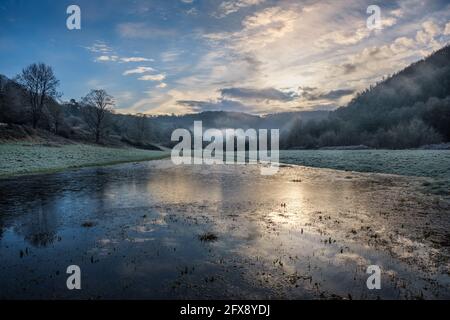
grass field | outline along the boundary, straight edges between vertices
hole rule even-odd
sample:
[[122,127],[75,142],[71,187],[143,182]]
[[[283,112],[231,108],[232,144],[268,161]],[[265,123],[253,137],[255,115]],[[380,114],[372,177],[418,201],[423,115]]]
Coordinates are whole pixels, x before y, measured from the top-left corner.
[[280,162],[285,163],[314,167],[335,169],[349,171],[383,173],[407,176],[415,176],[431,178],[429,184],[426,185],[426,189],[434,193],[445,195],[450,195],[450,150],[343,150],[290,150],[288,151],[280,151]]
[[51,146],[39,144],[14,143],[8,144],[0,144],[0,177],[8,177],[8,176],[57,171],[70,168],[113,164],[127,162],[151,160],[163,158],[169,155],[167,152],[145,150],[130,148],[115,148],[81,144],[76,144],[56,146]]

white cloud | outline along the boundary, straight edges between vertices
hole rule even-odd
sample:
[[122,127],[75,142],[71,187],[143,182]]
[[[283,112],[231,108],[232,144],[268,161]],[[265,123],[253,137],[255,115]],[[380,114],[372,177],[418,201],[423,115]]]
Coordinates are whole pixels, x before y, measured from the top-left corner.
[[112,52],[112,48],[105,44],[105,43],[98,41],[96,41],[92,46],[84,47],[86,49],[91,52],[96,53],[108,53]]
[[220,18],[226,17],[228,15],[235,12],[239,11],[240,9],[264,3],[267,0],[229,0],[221,3],[216,13],[213,14],[215,17]]
[[128,103],[133,100],[134,95],[133,94],[131,91],[121,91],[123,92],[119,92],[114,95],[116,101],[118,106]]
[[449,22],[445,25],[444,34],[445,35],[450,35],[450,22]]
[[119,59],[123,62],[150,62],[155,60],[151,59],[150,59],[142,57],[123,57]]
[[165,80],[166,76],[165,74],[155,74],[153,75],[145,75],[138,78],[139,80],[144,81],[161,81]]
[[[195,112],[188,104],[180,105],[176,101],[199,102],[210,102],[209,106],[221,102],[221,88],[274,88],[283,92],[299,92],[299,87],[316,87],[325,99],[309,101],[299,98],[282,100],[246,101],[241,97],[233,96],[232,101],[242,103],[244,110],[260,113],[267,111],[283,111],[319,108],[334,108],[351,100],[351,94],[335,98],[344,89],[359,91],[421,58],[449,40],[450,30],[450,11],[429,5],[422,0],[397,0],[390,5],[390,9],[382,7],[382,30],[369,31],[366,27],[366,8],[373,0],[350,0],[346,1],[324,0],[319,2],[299,1],[237,1],[222,0],[215,17],[224,17],[240,10],[247,16],[233,15],[233,27],[224,29],[219,24],[213,28],[217,32],[206,34],[199,29],[195,31],[195,35],[201,34],[198,52],[203,52],[196,61],[185,61],[182,50],[183,43],[171,42],[168,51],[159,52],[158,60],[167,63],[161,71],[147,70],[131,67],[128,74],[138,74],[140,81],[150,81],[151,90],[134,102],[130,110],[158,114]],[[175,31],[154,29],[147,23],[126,23],[119,26],[117,30],[122,37],[137,39],[173,36]],[[162,70],[174,76],[168,87],[165,81],[166,75]],[[112,52],[99,54],[109,56],[117,54]],[[186,12],[191,6],[183,6]],[[227,19],[220,22],[226,25]]]
[[118,61],[123,63],[138,62],[151,62],[155,60],[149,58],[132,56],[130,57],[121,57],[117,55],[111,47],[106,44],[102,42],[97,41],[93,45],[85,47],[84,48],[89,51],[93,53],[102,54],[94,59],[97,62],[111,62]]
[[94,60],[97,62],[105,62],[116,61],[120,58],[119,57],[114,55],[110,56],[106,55],[103,55],[98,57]]
[[168,52],[164,52],[161,54],[161,58],[163,62],[171,62],[176,60],[182,53],[181,51],[166,51]]
[[199,14],[199,10],[193,7],[194,8],[191,8],[188,10],[186,12],[187,15],[195,16]]
[[393,10],[389,13],[393,16],[397,18],[400,18],[404,16],[404,12],[402,8],[398,8],[398,9]]
[[426,44],[433,40],[435,36],[439,34],[440,32],[440,28],[432,21],[427,21],[422,24],[422,30],[419,30],[416,35],[416,39],[419,43]]
[[358,43],[370,36],[371,32],[367,27],[362,27],[355,30],[334,31],[323,36],[317,40],[315,44],[320,47],[326,48],[335,45],[353,45]]
[[154,68],[141,66],[136,68],[135,69],[127,70],[123,73],[123,75],[140,74],[142,73],[156,71],[153,69]]
[[100,56],[96,57],[95,60],[97,62],[104,62],[119,61],[124,63],[135,62],[150,62],[155,60],[149,58],[132,56],[130,57],[124,56],[126,57],[120,57],[114,52],[113,48],[109,46],[105,43],[100,41],[96,41],[93,45],[85,47],[84,48],[89,51],[93,53],[100,54]]
[[[423,7],[423,2],[418,3],[414,10],[409,10],[412,4],[408,1],[398,0],[391,10],[382,8],[382,30],[370,30],[366,26],[367,16],[364,9],[370,4],[371,0],[357,0],[339,1],[326,0],[318,2],[303,3],[295,2],[282,2],[247,15],[241,22],[241,28],[236,31],[204,34],[212,49],[198,64],[198,68],[193,69],[196,75],[177,81],[184,86],[201,86],[206,90],[215,91],[226,86],[262,88],[269,87],[290,91],[294,91],[301,86],[317,87],[326,92],[343,88],[361,90],[381,79],[381,77],[395,72],[424,56],[423,48],[434,49],[443,45],[445,40],[439,38],[438,33],[444,19],[448,21],[450,11],[437,8],[433,11]],[[280,109],[287,110],[300,107],[318,107],[294,100],[278,104]],[[417,43],[415,36],[418,31],[423,32],[427,38],[424,44]],[[422,23],[424,15],[418,15],[416,8],[427,13],[427,19],[436,23]],[[245,68],[245,61],[250,57],[255,62],[252,69]],[[342,106],[350,96],[336,102]],[[278,107],[275,103],[271,103],[266,109]],[[198,100],[186,96],[183,100]]]
[[415,47],[415,42],[413,39],[405,37],[399,37],[401,38],[397,38],[391,46],[392,50],[397,53],[412,49]]

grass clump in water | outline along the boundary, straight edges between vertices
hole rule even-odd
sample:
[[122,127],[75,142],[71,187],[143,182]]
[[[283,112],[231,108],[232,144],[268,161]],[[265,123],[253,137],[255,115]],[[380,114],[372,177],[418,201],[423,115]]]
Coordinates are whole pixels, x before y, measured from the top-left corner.
[[206,232],[206,233],[199,235],[199,240],[203,242],[213,242],[218,240],[218,238],[216,234],[210,232]]
[[87,221],[83,223],[82,224],[81,226],[85,228],[90,228],[94,226],[94,222],[88,221]]

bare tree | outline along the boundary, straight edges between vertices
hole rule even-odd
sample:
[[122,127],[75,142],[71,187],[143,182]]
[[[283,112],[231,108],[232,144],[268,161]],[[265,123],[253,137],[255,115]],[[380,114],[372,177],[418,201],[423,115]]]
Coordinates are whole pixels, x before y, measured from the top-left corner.
[[111,113],[115,103],[113,97],[108,94],[105,90],[91,90],[90,93],[83,98],[83,112],[84,118],[89,127],[94,134],[96,143],[98,143],[100,140],[106,127],[108,115]]
[[30,65],[22,70],[21,74],[16,77],[17,82],[23,86],[26,90],[26,94],[29,100],[33,128],[36,128],[39,121],[43,113],[44,106],[49,99],[58,97],[56,89],[60,82],[56,78],[51,67],[41,63]]

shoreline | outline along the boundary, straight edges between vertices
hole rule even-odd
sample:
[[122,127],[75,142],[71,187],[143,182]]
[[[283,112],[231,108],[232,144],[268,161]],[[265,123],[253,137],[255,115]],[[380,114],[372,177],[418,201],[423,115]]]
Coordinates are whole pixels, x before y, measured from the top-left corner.
[[[101,146],[81,143],[48,145],[39,143],[31,143],[27,141],[18,141],[7,143],[0,143],[0,180],[17,178],[26,176],[56,173],[92,167],[102,167],[137,162],[143,162],[170,158],[170,151],[160,151],[140,149],[129,147],[121,147]],[[292,157],[291,153],[297,150],[281,150],[279,162],[280,167],[287,166],[297,166],[309,168],[315,168],[336,170],[342,172],[385,174],[411,178],[418,177],[424,178],[422,188],[424,192],[448,197],[448,188],[450,184],[447,171],[441,170],[437,177],[435,169],[431,170],[422,167],[418,168],[416,162],[433,161],[427,157],[423,158],[419,155],[403,155],[398,159],[394,151],[395,161],[395,166],[385,166],[381,169],[378,164],[370,159],[361,158],[355,155],[341,159],[322,154],[322,152],[349,152],[350,156],[353,152],[367,152],[384,153],[388,151],[372,150],[316,150],[317,154],[308,155],[311,151],[306,150],[307,154],[300,158]],[[437,150],[414,150],[419,153],[428,152],[432,154],[438,152],[448,152]],[[392,163],[390,155],[384,162]],[[410,154],[413,150],[403,151]],[[447,155],[445,159],[450,159]]]
[[50,146],[45,146],[38,144],[17,143],[12,143],[0,144],[0,180],[40,174],[48,174],[80,169],[83,168],[108,166],[126,163],[141,162],[164,159],[171,155],[166,151],[162,151],[146,150],[134,148],[119,148],[98,146],[87,144],[81,144]]

